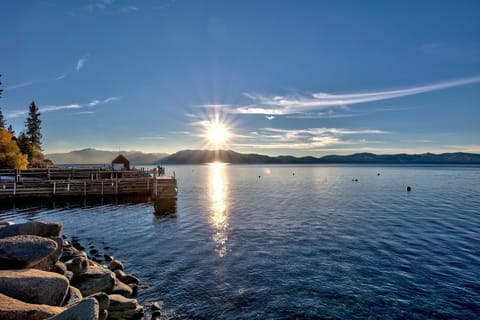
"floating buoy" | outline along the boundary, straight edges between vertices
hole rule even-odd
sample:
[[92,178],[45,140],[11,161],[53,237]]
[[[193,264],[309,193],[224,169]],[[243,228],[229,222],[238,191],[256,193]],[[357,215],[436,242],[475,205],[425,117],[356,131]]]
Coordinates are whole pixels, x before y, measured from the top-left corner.
[[261,177],[259,174],[258,178],[260,179]]
[[410,192],[411,191],[411,187],[409,186],[407,186],[406,189],[407,192]]
[[377,173],[377,176],[380,176],[380,173]]

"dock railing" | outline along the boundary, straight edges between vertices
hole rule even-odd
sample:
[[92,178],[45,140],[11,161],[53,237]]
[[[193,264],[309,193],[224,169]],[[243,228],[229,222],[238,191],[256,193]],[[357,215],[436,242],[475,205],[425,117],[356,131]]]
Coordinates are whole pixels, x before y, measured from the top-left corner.
[[129,170],[113,170],[101,167],[97,168],[76,167],[74,168],[50,168],[19,170],[11,169],[0,169],[0,198],[56,197],[101,196],[112,196],[140,194],[150,195],[154,197],[176,197],[176,177],[161,176],[165,171],[158,168],[150,170],[139,169]]

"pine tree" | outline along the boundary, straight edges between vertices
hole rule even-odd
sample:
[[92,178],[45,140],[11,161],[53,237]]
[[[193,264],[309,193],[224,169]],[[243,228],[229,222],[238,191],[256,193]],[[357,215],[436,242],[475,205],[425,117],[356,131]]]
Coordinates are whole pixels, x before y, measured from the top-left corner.
[[41,129],[41,123],[39,110],[33,100],[29,108],[29,112],[28,117],[25,123],[27,129],[26,133],[32,145],[32,147],[37,149],[41,151],[41,141],[42,135],[40,131]]
[[[0,109],[0,129],[4,129],[5,127],[5,122],[3,114],[1,108]],[[0,99],[3,91],[3,89],[1,89],[2,82],[0,80]],[[1,78],[1,74],[0,76]]]
[[[3,89],[0,88],[0,98],[2,94],[3,93]],[[0,80],[0,85],[1,87],[2,83]],[[1,74],[0,76],[1,78]]]
[[5,129],[5,121],[1,108],[0,109],[0,129]]
[[35,167],[45,167],[44,156],[42,152],[41,143],[42,134],[41,133],[41,125],[40,114],[39,110],[35,104],[35,102],[32,102],[29,108],[29,112],[28,117],[25,123],[26,125],[26,133],[24,134],[27,139],[28,143],[25,141],[17,142],[22,152],[28,155],[30,166]]

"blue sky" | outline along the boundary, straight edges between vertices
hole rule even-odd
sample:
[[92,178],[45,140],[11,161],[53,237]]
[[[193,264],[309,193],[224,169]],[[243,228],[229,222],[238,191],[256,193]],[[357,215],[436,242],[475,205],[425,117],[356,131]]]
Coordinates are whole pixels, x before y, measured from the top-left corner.
[[171,153],[183,149],[212,148],[205,137],[209,122],[218,120],[229,127],[229,139],[222,147],[237,151],[275,155],[286,154],[301,155],[348,154],[356,152],[394,153],[452,152],[457,151],[480,152],[480,1],[474,1],[218,1],[185,0],[133,1],[121,0],[63,1],[9,1],[1,4],[0,73],[4,91],[0,104],[8,124],[12,124],[17,133],[23,129],[29,104],[33,99],[41,110],[43,146],[46,153],[76,150],[89,147],[111,150],[134,150]]

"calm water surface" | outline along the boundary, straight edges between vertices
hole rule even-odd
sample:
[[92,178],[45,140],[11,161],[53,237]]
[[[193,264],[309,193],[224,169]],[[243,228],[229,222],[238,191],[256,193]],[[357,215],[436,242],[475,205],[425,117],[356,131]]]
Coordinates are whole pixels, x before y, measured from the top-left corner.
[[[141,279],[148,287],[140,291],[138,298],[141,302],[162,301],[167,318],[185,319],[480,319],[480,168],[455,166],[380,167],[374,166],[257,166],[205,165],[169,167],[170,174],[174,169],[180,186],[174,214],[156,216],[153,204],[110,204],[98,205],[75,203],[26,206],[19,204],[1,209],[0,218],[20,222],[28,220],[46,220],[63,222],[65,235],[79,237],[84,245],[91,245],[123,261],[128,271]],[[406,185],[412,186],[412,192],[405,192]]]

